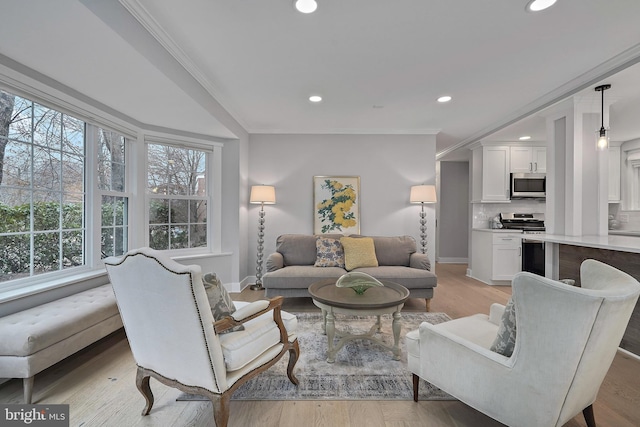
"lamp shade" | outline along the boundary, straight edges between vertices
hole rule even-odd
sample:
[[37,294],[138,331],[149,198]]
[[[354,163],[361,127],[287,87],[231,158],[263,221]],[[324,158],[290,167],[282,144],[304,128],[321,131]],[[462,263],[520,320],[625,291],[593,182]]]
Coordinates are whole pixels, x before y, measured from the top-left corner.
[[275,204],[276,202],[275,190],[274,186],[262,185],[257,185],[251,187],[250,202],[252,204]]
[[436,196],[436,189],[434,185],[417,185],[411,187],[410,199],[410,203],[434,203],[437,201]]

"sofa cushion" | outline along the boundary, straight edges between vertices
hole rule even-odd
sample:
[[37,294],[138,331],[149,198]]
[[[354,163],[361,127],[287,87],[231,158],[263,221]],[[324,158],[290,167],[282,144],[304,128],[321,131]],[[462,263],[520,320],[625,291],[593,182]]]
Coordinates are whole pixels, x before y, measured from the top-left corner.
[[346,273],[346,270],[338,267],[325,267],[321,268],[310,265],[308,266],[291,266],[267,273],[263,277],[263,285],[268,288],[291,289],[306,289],[312,284],[318,281],[326,279],[336,279]]
[[497,335],[493,343],[490,348],[490,350],[508,357],[512,355],[515,345],[517,328],[516,327],[516,320],[515,305],[512,297],[505,306],[505,308],[497,333]]
[[[461,337],[478,345],[484,348],[488,348],[496,333],[497,326],[488,320],[488,316],[484,314],[476,314],[470,316],[456,319],[434,325],[435,328],[445,330],[457,336]],[[416,358],[420,359],[420,337],[419,328],[406,333],[405,339],[408,359]]]
[[[214,320],[217,321],[229,316],[237,310],[230,296],[215,273],[206,273],[202,278],[209,303]],[[238,325],[237,325],[221,333],[226,333],[238,331],[245,329],[243,325]]]
[[[284,266],[299,265],[314,265],[316,260],[316,235],[291,234],[286,234],[278,237],[276,241],[276,251],[283,255]],[[322,237],[339,238],[343,235],[335,234],[327,234]]]
[[220,299],[225,303],[230,313],[234,313],[236,311],[236,307],[231,297],[217,276],[214,272],[203,274],[202,279],[211,307]]
[[377,260],[380,266],[410,266],[410,255],[416,252],[416,243],[413,237],[404,235],[406,236],[396,236],[392,237],[380,236],[376,236],[372,237],[374,242]]
[[[369,237],[373,239],[375,248],[378,265],[383,266],[410,266],[410,256],[417,251],[416,241],[413,237],[406,235],[401,236],[369,236]],[[351,235],[348,237],[357,238],[367,238],[368,236],[356,235]]]
[[344,251],[339,239],[317,236],[316,241],[317,258],[314,267],[338,267],[343,268],[345,267],[344,258]]
[[345,267],[348,272],[356,268],[363,267],[377,267],[378,265],[374,243],[372,238],[361,237],[359,238],[343,237],[340,240],[344,249],[345,259]]
[[379,280],[386,280],[397,283],[409,289],[417,289],[432,288],[437,285],[437,276],[433,273],[427,270],[413,268],[400,266],[381,266],[377,267],[370,267],[358,268],[352,271],[362,272],[372,276]]
[[[277,325],[273,320],[273,314],[270,312],[261,315],[245,323],[246,328],[241,332],[230,334],[220,335],[220,341],[227,370],[233,371],[241,368],[264,352],[264,349],[277,344],[280,340],[280,334]],[[281,311],[281,318],[291,341],[295,338],[297,327],[297,318],[292,314],[285,311]]]

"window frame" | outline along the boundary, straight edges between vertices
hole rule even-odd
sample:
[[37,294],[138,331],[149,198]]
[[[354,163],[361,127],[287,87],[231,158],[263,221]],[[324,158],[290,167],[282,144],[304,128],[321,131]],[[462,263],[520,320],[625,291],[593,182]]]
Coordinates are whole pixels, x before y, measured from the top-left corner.
[[[60,206],[63,206],[64,194],[71,194],[82,195],[82,224],[78,230],[84,235],[83,242],[83,264],[75,266],[37,274],[33,274],[33,266],[30,267],[29,276],[8,280],[0,283],[0,294],[10,291],[65,278],[88,272],[92,269],[88,264],[87,252],[88,238],[87,209],[89,209],[87,202],[88,190],[86,180],[86,171],[91,165],[87,163],[86,142],[86,135],[82,149],[82,160],[83,184],[81,192],[67,192],[64,187],[53,191],[59,195]],[[11,87],[0,85],[1,90],[26,100],[31,104],[31,111],[34,115],[36,106],[47,109],[81,122],[84,126],[83,132],[86,132],[86,120],[74,112],[57,106],[28,93],[24,93]],[[29,151],[33,154],[36,149],[51,150],[34,139],[33,117],[32,115],[31,132],[32,137],[30,141],[10,139],[22,144],[27,144]],[[33,229],[34,217],[30,215],[31,228],[28,233],[30,242],[30,252],[33,248],[34,235],[42,234],[40,230]],[[33,195],[47,190],[43,188],[35,188],[32,183],[28,186],[29,199],[33,201]],[[61,161],[65,155],[73,155],[73,153],[66,151],[62,146],[54,152],[59,152]],[[58,230],[51,230],[60,233],[64,233],[64,224],[60,222]],[[59,168],[63,167],[62,161]],[[61,240],[58,245],[63,245]],[[30,162],[33,166],[33,158]]]
[[[102,216],[102,196],[109,196],[128,198],[127,219],[127,242],[132,242],[132,201],[134,197],[133,187],[131,183],[132,173],[131,153],[135,139],[126,133],[121,132],[99,124],[87,123],[85,133],[87,157],[92,158],[91,173],[86,173],[87,187],[92,190],[86,199],[90,199],[91,213],[87,215],[87,234],[91,234],[92,242],[91,247],[86,251],[95,269],[104,267],[101,244]],[[99,189],[98,180],[98,165],[99,133],[100,129],[117,133],[125,138],[125,154],[124,158],[125,172],[125,188],[123,192]]]
[[141,191],[144,191],[144,240],[145,246],[150,246],[148,229],[150,225],[149,208],[151,199],[159,199],[164,197],[152,196],[148,190],[147,185],[149,162],[149,145],[152,144],[184,149],[198,150],[206,153],[205,171],[206,189],[206,198],[175,195],[167,195],[166,198],[184,199],[188,200],[201,199],[207,200],[207,220],[206,225],[207,245],[193,248],[163,249],[162,251],[173,257],[187,257],[195,255],[220,253],[221,249],[221,196],[221,181],[222,177],[221,168],[221,156],[222,144],[214,142],[208,142],[187,138],[176,139],[145,135],[144,140],[144,179],[141,186]]
[[[147,230],[148,224],[146,194],[146,141],[161,143],[173,142],[183,146],[209,151],[207,185],[209,194],[207,232],[207,248],[167,250],[169,256],[180,258],[207,257],[220,255],[222,246],[221,204],[222,200],[222,151],[225,139],[206,136],[183,136],[183,132],[175,129],[175,133],[147,130],[133,119],[122,115],[117,116],[39,81],[20,74],[7,75],[0,63],[0,89],[68,115],[84,122],[86,127],[93,126],[120,133],[126,138],[126,195],[129,199],[128,208],[128,237],[129,249],[144,246],[148,238]],[[106,274],[100,248],[101,196],[95,185],[97,180],[97,145],[86,140],[90,132],[85,129],[85,172],[83,177],[85,185],[84,211],[85,235],[84,265],[48,273],[0,282],[0,303],[59,288],[70,286],[90,287],[104,282]]]

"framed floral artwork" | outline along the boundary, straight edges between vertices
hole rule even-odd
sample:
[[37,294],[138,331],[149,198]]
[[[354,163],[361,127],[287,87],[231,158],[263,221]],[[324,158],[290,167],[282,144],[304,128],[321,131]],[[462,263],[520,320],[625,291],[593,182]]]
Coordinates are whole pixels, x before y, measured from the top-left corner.
[[360,198],[359,194],[360,186],[360,176],[314,176],[313,180],[314,192],[314,234],[334,233],[347,235],[360,233]]

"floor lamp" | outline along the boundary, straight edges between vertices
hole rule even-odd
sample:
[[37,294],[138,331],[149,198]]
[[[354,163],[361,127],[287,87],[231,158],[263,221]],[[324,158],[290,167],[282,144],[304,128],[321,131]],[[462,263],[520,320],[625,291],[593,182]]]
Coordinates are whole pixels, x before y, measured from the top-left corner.
[[420,222],[421,249],[423,254],[427,253],[427,238],[426,215],[424,208],[424,203],[436,203],[436,190],[434,185],[417,185],[411,187],[410,198],[410,203],[421,203]]
[[255,284],[250,286],[250,290],[260,290],[264,289],[262,285],[262,269],[263,261],[264,239],[265,217],[264,204],[276,204],[275,189],[273,186],[263,185],[257,185],[251,187],[250,202],[252,204],[260,204],[261,208],[259,212],[257,248],[256,273],[256,279]]

